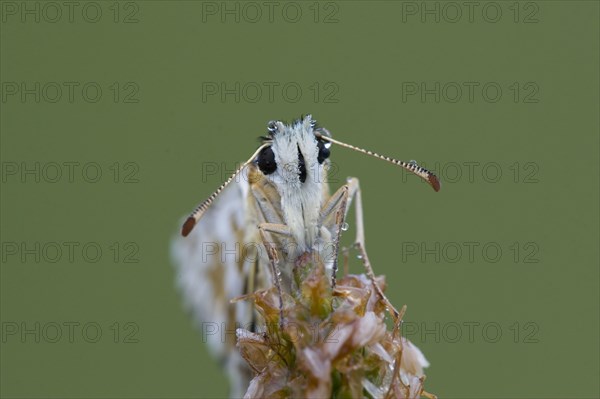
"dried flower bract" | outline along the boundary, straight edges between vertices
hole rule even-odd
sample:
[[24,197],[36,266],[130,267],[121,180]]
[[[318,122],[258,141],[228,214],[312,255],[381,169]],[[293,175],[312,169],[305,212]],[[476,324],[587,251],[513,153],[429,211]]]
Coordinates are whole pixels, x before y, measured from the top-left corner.
[[[294,294],[284,294],[284,322],[282,328],[280,321],[278,292],[273,288],[257,292],[247,297],[253,301],[264,322],[262,331],[252,332],[242,329],[237,329],[238,347],[243,357],[256,374],[246,392],[245,398],[398,398],[436,398],[423,390],[423,368],[428,366],[426,359],[418,348],[400,335],[399,323],[388,329],[385,322],[386,310],[384,303],[378,296],[370,279],[364,275],[347,275],[338,281],[336,288],[332,289],[321,262],[314,262],[294,270],[295,285]],[[377,277],[377,284],[383,289],[385,285],[384,277]]]

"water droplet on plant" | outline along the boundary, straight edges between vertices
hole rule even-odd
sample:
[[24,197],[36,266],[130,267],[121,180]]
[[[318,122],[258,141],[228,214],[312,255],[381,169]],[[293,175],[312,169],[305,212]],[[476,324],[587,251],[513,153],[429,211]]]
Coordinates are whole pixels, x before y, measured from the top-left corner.
[[357,257],[357,259],[363,259],[363,255],[362,254],[358,254]]
[[343,224],[342,222],[341,229],[343,231],[347,231],[349,228],[349,224],[345,222]]

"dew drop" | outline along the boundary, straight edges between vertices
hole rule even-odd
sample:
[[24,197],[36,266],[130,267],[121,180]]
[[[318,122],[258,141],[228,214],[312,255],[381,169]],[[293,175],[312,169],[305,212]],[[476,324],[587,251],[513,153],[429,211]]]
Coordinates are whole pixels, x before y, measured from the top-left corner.
[[363,259],[363,255],[362,254],[358,254],[357,257],[357,259]]
[[343,222],[341,226],[341,230],[343,231],[347,231],[349,228],[349,224],[345,222]]

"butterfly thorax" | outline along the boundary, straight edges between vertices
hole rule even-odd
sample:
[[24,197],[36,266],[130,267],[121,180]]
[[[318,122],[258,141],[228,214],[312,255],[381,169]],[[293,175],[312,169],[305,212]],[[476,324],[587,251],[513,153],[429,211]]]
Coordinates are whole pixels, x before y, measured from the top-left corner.
[[310,120],[306,119],[290,125],[285,125],[280,122],[273,122],[273,128],[271,137],[272,143],[270,149],[273,154],[275,169],[266,176],[276,188],[281,198],[281,207],[285,223],[289,228],[292,237],[295,241],[301,253],[312,249],[318,237],[319,225],[319,212],[324,196],[322,192],[326,191],[325,166],[323,160],[319,161],[319,146],[313,130],[313,125]]

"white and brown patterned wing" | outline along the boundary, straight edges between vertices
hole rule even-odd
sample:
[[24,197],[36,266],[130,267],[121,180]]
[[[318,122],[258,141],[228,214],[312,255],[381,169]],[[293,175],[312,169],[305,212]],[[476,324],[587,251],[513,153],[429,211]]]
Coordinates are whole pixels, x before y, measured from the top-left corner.
[[235,330],[237,326],[247,326],[252,320],[252,309],[249,303],[242,301],[230,303],[231,299],[246,294],[249,270],[253,265],[243,251],[246,241],[255,240],[247,227],[253,224],[248,220],[253,218],[248,199],[249,185],[245,173],[241,173],[234,182],[225,188],[187,237],[178,236],[173,239],[171,252],[177,273],[176,282],[183,295],[186,308],[190,311],[212,354],[225,365],[232,384],[230,393],[232,397],[241,397],[247,387],[250,375],[236,348]]

